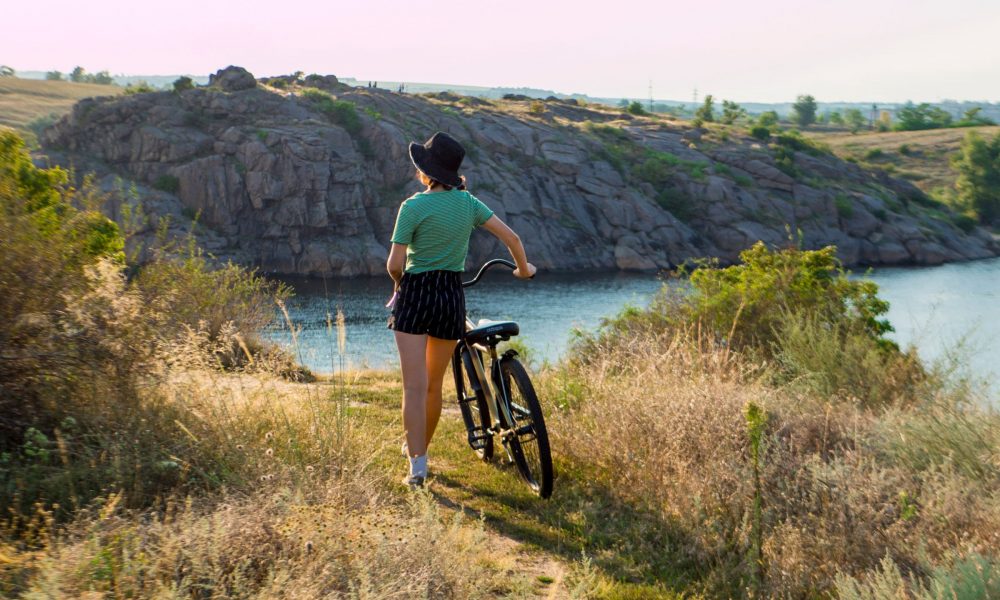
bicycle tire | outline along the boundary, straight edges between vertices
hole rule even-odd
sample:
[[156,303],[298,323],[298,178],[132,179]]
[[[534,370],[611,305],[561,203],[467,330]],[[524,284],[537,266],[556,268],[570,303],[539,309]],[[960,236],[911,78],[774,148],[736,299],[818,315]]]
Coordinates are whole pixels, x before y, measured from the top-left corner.
[[[481,385],[478,391],[472,383],[472,377],[476,376],[471,362],[472,356],[468,349],[463,349],[453,360],[453,369],[455,377],[457,399],[467,434],[467,442],[481,460],[488,462],[492,459],[494,450],[493,435],[489,430],[491,423],[489,407]],[[466,390],[472,393],[474,397],[470,397],[466,394]],[[477,349],[477,357],[481,362],[481,357]]]
[[550,498],[553,486],[553,469],[547,432],[540,404],[529,377],[521,363],[512,357],[501,360],[500,369],[502,381],[503,400],[506,404],[514,421],[510,426],[514,433],[504,441],[522,477],[533,491],[542,498]]

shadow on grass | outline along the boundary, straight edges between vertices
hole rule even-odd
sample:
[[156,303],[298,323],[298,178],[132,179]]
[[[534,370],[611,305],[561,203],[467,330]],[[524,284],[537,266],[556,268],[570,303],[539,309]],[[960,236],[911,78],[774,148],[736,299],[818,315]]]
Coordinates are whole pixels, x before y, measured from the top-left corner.
[[559,469],[552,498],[544,501],[532,494],[513,467],[480,464],[460,472],[434,473],[430,491],[441,504],[476,519],[482,514],[487,525],[506,536],[556,555],[568,562],[578,561],[585,554],[595,566],[614,579],[634,583],[655,583],[675,592],[690,591],[690,585],[700,579],[699,566],[696,560],[696,543],[679,527],[660,514],[624,501],[608,486],[582,476],[570,468]]

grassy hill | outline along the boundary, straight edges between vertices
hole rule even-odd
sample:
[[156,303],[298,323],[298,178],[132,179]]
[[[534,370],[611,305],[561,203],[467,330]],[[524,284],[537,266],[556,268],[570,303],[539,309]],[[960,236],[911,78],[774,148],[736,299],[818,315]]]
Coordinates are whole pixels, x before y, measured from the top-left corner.
[[854,134],[848,132],[822,133],[806,133],[811,137],[828,145],[837,154],[843,158],[886,170],[892,174],[909,180],[929,194],[934,193],[942,188],[952,189],[956,176],[950,165],[950,157],[957,152],[964,137],[970,131],[975,131],[987,138],[1000,133],[1000,126],[983,127],[894,132],[869,132]]
[[1,78],[0,83],[0,126],[11,127],[25,134],[32,142],[35,134],[31,124],[53,116],[57,118],[67,114],[76,102],[86,97],[116,95],[125,92],[122,88],[115,86],[90,84],[61,81],[33,80],[16,78]]

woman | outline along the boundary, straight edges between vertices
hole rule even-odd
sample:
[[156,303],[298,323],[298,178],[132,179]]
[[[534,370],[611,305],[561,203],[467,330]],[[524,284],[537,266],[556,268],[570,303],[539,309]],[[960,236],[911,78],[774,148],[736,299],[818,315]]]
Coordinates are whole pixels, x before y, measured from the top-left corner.
[[412,487],[422,486],[427,473],[427,447],[435,431],[441,413],[443,377],[456,343],[465,331],[465,302],[461,283],[471,232],[481,225],[507,246],[517,266],[513,273],[515,277],[526,279],[534,276],[536,268],[528,262],[520,238],[487,207],[465,189],[465,180],[458,172],[465,154],[461,144],[445,133],[437,132],[424,144],[410,143],[409,153],[420,180],[427,188],[405,200],[400,207],[392,237],[387,269],[395,284],[388,327],[393,330],[400,357],[403,385],[403,422],[406,438],[404,450],[410,461],[410,472],[403,482]]

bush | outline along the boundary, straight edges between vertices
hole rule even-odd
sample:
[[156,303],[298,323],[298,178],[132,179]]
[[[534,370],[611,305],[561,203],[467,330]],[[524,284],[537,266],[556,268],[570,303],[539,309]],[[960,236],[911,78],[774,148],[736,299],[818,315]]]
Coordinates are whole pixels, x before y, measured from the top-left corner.
[[634,171],[636,175],[642,180],[657,186],[661,186],[669,180],[673,173],[674,167],[680,164],[680,160],[672,154],[659,152],[650,156],[636,167]]
[[330,94],[317,89],[304,89],[301,95],[312,103],[319,111],[323,113],[333,122],[342,127],[354,136],[360,133],[362,125],[355,106],[352,102],[334,99]]
[[629,114],[641,116],[647,114],[647,112],[639,101],[632,101],[628,106],[626,110]]
[[139,81],[137,82],[128,84],[125,89],[125,94],[130,95],[144,93],[155,93],[157,90],[145,81]]
[[180,92],[192,89],[195,87],[193,81],[190,77],[182,76],[173,82],[173,90],[176,92]]
[[131,505],[145,504],[183,481],[197,485],[219,485],[230,465],[212,462],[214,449],[178,440],[179,422],[193,428],[198,419],[157,392],[169,365],[197,361],[213,367],[238,363],[230,357],[253,355],[254,335],[269,319],[271,296],[282,290],[232,265],[215,271],[197,254],[183,261],[163,252],[131,281],[125,280],[124,240],[117,226],[94,209],[101,198],[87,181],[78,191],[68,186],[66,171],[34,167],[20,140],[11,132],[0,133],[0,235],[0,338],[3,342],[0,384],[0,514],[22,514],[39,501],[59,505],[58,518],[110,489],[124,490]]
[[977,220],[973,217],[962,213],[953,213],[951,219],[953,224],[964,232],[966,233],[970,233],[975,229],[978,224]]
[[888,351],[896,346],[883,337],[893,329],[883,317],[889,304],[877,297],[877,285],[869,280],[853,280],[840,266],[833,245],[812,252],[794,247],[773,251],[760,241],[740,254],[740,264],[721,269],[710,262],[700,264],[690,273],[690,291],[682,297],[666,286],[652,303],[649,310],[609,320],[601,335],[615,335],[637,326],[642,329],[684,328],[695,324],[719,343],[735,348],[748,348],[767,356],[772,356],[783,324],[789,314],[807,315],[828,327],[843,326],[846,330],[864,335],[875,345]]
[[541,115],[546,112],[546,108],[544,103],[538,100],[536,100],[531,102],[529,108],[529,112],[534,115]]
[[770,139],[771,135],[771,130],[766,126],[760,125],[756,125],[751,128],[750,132],[751,136],[762,141],[766,141]]
[[831,154],[830,149],[825,145],[805,137],[796,131],[788,131],[777,134],[776,142],[781,145],[793,150],[800,151],[816,156],[827,154]]
[[873,148],[866,151],[864,155],[864,160],[874,160],[884,157],[884,151],[878,148]]
[[957,190],[957,204],[960,209],[967,210],[976,215],[981,223],[1000,224],[1000,133],[989,140],[985,140],[973,131],[969,131],[961,145],[960,152],[951,159],[953,168],[959,173],[955,186]]
[[674,188],[667,188],[658,193],[655,199],[658,204],[679,220],[686,223],[691,221],[696,215],[692,199],[682,192]]
[[176,176],[170,175],[162,175],[155,180],[153,184],[153,188],[163,191],[175,194],[179,191],[180,185],[179,180]]
[[779,122],[779,118],[776,112],[772,110],[773,111],[766,111],[760,114],[757,120],[757,125],[768,128],[772,128],[777,126]]
[[910,156],[912,151],[911,147],[907,144],[901,144],[898,149],[899,154],[905,156]]
[[842,218],[849,218],[853,216],[854,210],[853,203],[849,197],[843,194],[837,194],[834,199],[838,214]]

